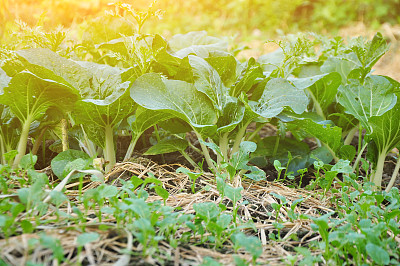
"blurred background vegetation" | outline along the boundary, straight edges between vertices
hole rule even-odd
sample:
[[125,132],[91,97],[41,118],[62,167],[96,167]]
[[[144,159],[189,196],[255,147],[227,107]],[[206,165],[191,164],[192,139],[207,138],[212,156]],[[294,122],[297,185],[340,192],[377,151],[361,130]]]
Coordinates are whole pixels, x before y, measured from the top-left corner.
[[[400,0],[269,0],[160,0],[152,6],[165,12],[161,21],[153,19],[147,22],[145,31],[149,33],[158,33],[168,37],[173,34],[205,29],[210,34],[232,36],[238,36],[243,39],[262,36],[266,38],[272,38],[278,34],[286,34],[301,31],[312,31],[325,34],[336,34],[339,29],[355,22],[362,23],[368,27],[374,29],[385,23],[393,25],[400,24]],[[111,8],[108,4],[117,0],[0,0],[0,34],[2,38],[10,32],[16,31],[15,20],[22,20],[29,26],[41,25],[48,30],[61,25],[76,31],[78,37],[82,24],[98,17]],[[130,4],[136,9],[145,11],[152,2],[148,0],[124,0],[123,2]]]

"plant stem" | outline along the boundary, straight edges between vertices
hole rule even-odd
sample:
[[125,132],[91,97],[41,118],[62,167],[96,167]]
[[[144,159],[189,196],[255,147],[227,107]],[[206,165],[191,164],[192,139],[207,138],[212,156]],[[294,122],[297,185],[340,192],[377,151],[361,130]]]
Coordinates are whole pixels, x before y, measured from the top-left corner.
[[189,155],[183,150],[181,151],[180,152],[189,163],[195,168],[199,168],[199,167]]
[[251,141],[257,134],[265,125],[265,123],[264,123],[260,125],[251,133],[251,134],[248,138],[247,140]]
[[104,156],[106,161],[108,161],[108,163],[106,166],[106,172],[109,172],[115,164],[116,162],[116,157],[114,147],[114,141],[113,130],[112,126],[108,124],[105,128],[105,145]]
[[66,119],[64,117],[62,120],[61,118],[61,122],[62,138],[62,145],[63,151],[65,151],[69,149],[68,134],[68,123]]
[[33,155],[36,155],[40,146],[41,142],[42,143],[44,135],[47,129],[47,125],[46,127],[44,127],[41,131],[34,144],[31,152],[32,152]]
[[2,135],[0,133],[0,160],[1,164],[5,165],[8,162],[6,162],[4,157],[4,153],[6,153],[5,149],[5,145],[4,140]]
[[124,159],[124,161],[126,161],[131,158],[135,147],[138,140],[139,140],[140,136],[140,134],[137,134],[132,136],[132,139],[129,146],[125,156]]
[[381,187],[383,171],[385,161],[387,152],[387,149],[384,149],[379,155],[375,173],[371,176],[371,180],[374,184],[376,189]]
[[399,155],[396,163],[396,166],[394,170],[390,181],[385,190],[385,192],[389,193],[391,188],[392,188],[394,184],[398,174],[400,167],[400,157]]
[[199,139],[201,148],[203,152],[203,154],[206,160],[207,164],[209,168],[216,172],[217,170],[217,169],[213,163],[209,152],[207,147],[201,142],[204,141],[201,136],[197,131],[194,131],[198,139]]
[[28,116],[25,121],[24,121],[20,138],[17,149],[18,153],[15,158],[13,163],[12,168],[17,168],[22,157],[25,155],[30,126],[32,122],[33,119],[29,116]]
[[280,137],[278,134],[277,136],[274,147],[273,152],[272,158],[273,157],[275,157],[279,146],[280,141]]
[[[361,151],[362,139],[362,133],[363,129],[361,125],[359,125],[359,131],[358,146],[358,154],[362,153],[363,152],[359,152]],[[357,163],[356,170],[357,168],[356,175],[357,177],[359,174],[359,166]]]
[[83,125],[81,125],[81,128],[84,135],[85,143],[83,143],[80,141],[82,145],[82,147],[85,151],[85,152],[89,154],[90,157],[96,157],[97,155],[96,147],[94,146],[93,142],[89,140],[85,131]]
[[339,159],[336,155],[334,151],[326,144],[322,142],[322,143],[328,150],[331,154],[336,164],[339,160]]
[[307,88],[307,92],[308,91],[310,96],[312,99],[316,113],[320,116],[325,120],[326,120],[326,118],[320,105],[318,101],[314,95],[309,88],[308,90]]
[[[349,132],[346,137],[344,141],[344,145],[350,145],[355,135],[355,134],[359,128],[360,127],[353,127]],[[361,138],[361,136],[358,137]]]
[[[224,158],[221,158],[226,162],[230,161],[229,160],[228,153],[228,138],[229,132],[225,132],[221,137],[219,142],[219,146],[222,154]],[[220,164],[220,162],[217,163]]]
[[202,151],[196,147],[189,141],[188,140],[188,144],[190,148],[199,154],[201,154],[202,156]]
[[247,127],[250,123],[250,121],[244,125],[244,126],[240,128],[235,138],[234,143],[232,150],[232,154],[234,154],[239,151],[240,144],[246,132]]
[[361,149],[361,150],[358,151],[358,154],[355,162],[353,166],[353,173],[356,170],[359,163],[361,159],[363,153],[368,144],[369,143],[365,143]]

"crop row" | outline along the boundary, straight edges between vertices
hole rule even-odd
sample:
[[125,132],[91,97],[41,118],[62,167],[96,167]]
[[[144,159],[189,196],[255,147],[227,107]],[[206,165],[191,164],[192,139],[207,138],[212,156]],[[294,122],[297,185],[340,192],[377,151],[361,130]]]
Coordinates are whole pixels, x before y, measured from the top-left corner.
[[[174,36],[168,41],[161,36],[136,34],[119,38],[92,46],[78,45],[68,51],[60,49],[56,36],[50,36],[48,48],[36,48],[17,50],[3,50],[0,74],[0,156],[3,164],[8,163],[17,167],[25,154],[28,137],[37,142],[48,131],[63,141],[64,149],[68,149],[66,139],[68,133],[90,157],[103,156],[107,162],[106,171],[110,170],[116,162],[115,140],[118,134],[129,132],[133,138],[124,159],[129,159],[140,136],[151,126],[164,134],[158,134],[158,143],[149,149],[148,154],[179,151],[196,167],[185,151],[190,144],[185,137],[186,132],[194,132],[199,141],[201,151],[210,170],[216,170],[225,163],[233,163],[252,152],[250,162],[261,167],[275,160],[289,161],[288,169],[296,175],[298,170],[310,166],[317,159],[325,162],[356,159],[354,171],[362,158],[364,148],[368,150],[367,159],[372,171],[370,180],[376,187],[381,188],[384,162],[387,154],[400,143],[400,104],[397,99],[400,83],[386,76],[373,75],[372,66],[388,51],[388,45],[379,32],[371,41],[357,38],[345,43],[341,38],[327,39],[320,36],[301,36],[278,43],[280,50],[241,62],[235,58],[235,51],[230,51],[225,40],[209,36],[204,32],[191,32]],[[240,175],[257,180],[264,178],[266,174],[256,166],[241,167]],[[256,134],[266,123],[278,127],[277,136],[261,138]],[[311,137],[317,139],[318,147],[311,151],[302,140]],[[360,135],[358,150],[350,144],[356,132]],[[256,130],[251,134],[246,133],[249,125],[256,123]],[[240,174],[232,170],[229,177],[233,180]],[[397,175],[396,170],[387,190],[392,186]],[[216,155],[216,164],[212,161],[211,149]],[[295,138],[284,138],[289,130]]]

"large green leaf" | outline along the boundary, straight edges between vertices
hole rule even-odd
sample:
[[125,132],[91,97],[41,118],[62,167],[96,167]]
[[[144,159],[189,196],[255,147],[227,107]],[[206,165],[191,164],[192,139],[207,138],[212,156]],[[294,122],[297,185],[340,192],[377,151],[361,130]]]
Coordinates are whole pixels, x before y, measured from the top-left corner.
[[132,131],[134,138],[140,136],[144,131],[158,123],[174,117],[174,115],[167,113],[153,110],[147,109],[139,105],[136,110],[135,114],[129,117],[128,118],[128,123]]
[[169,153],[179,151],[183,151],[188,147],[188,143],[186,140],[182,139],[163,139],[158,143],[149,148],[144,154],[145,155],[155,155]]
[[332,104],[335,99],[337,92],[338,88],[341,83],[341,79],[340,74],[336,72],[331,72],[333,73],[318,75],[304,78],[290,79],[290,82],[296,87],[300,89],[307,89],[308,93],[310,93],[311,99],[313,100],[313,104],[316,108],[321,110],[322,112],[326,113],[328,106]]
[[257,102],[250,101],[249,105],[253,111],[255,113],[265,118],[271,118],[276,116],[283,111],[284,107],[290,107],[295,113],[299,114],[304,112],[308,104],[308,99],[303,90],[297,88],[290,84],[287,80],[280,78],[274,78],[267,83],[264,91],[259,101]]
[[340,86],[339,91],[338,102],[344,107],[346,112],[352,115],[361,122],[361,125],[369,131],[367,132],[372,132],[369,123],[369,118],[373,116],[380,116],[389,110],[395,105],[397,98],[393,92],[396,86],[384,77],[380,76],[370,76],[365,79],[364,85],[357,81],[353,81],[352,83],[345,86]]
[[370,132],[367,137],[373,140],[379,152],[388,152],[397,145],[400,141],[400,103],[397,103],[393,108],[383,114],[379,116],[374,116],[369,118],[369,123]]
[[42,48],[31,49],[21,50],[17,52],[26,67],[29,71],[42,78],[51,79],[63,84],[71,86],[79,90],[81,95],[85,96],[87,88],[90,88],[90,81],[93,75],[88,70],[73,61],[60,56],[48,49]]
[[358,37],[355,41],[351,48],[357,56],[358,59],[361,65],[368,73],[376,62],[388,51],[388,46],[386,41],[382,34],[378,32],[371,41],[365,42],[362,37]]
[[221,116],[219,116],[217,124],[217,131],[219,134],[227,132],[230,132],[235,129],[238,124],[241,123],[244,117],[245,112],[245,108],[244,104],[237,99],[232,97],[231,96],[231,101],[225,104],[224,108],[223,108]]
[[3,88],[7,86],[11,79],[1,67],[0,70],[0,96],[3,92]]
[[292,131],[298,132],[301,130],[305,132],[309,135],[314,137],[320,140],[326,144],[336,153],[338,152],[341,146],[342,129],[329,123],[329,121],[316,121],[307,117],[306,119],[301,119],[290,122],[291,126],[290,130]]
[[264,78],[264,77],[263,71],[260,65],[256,62],[254,58],[250,58],[242,67],[243,69],[240,75],[237,79],[238,83],[237,81],[231,88],[230,91],[230,95],[234,97],[239,97],[242,92],[247,93],[252,89],[253,85],[257,84],[260,80]]
[[183,81],[173,80],[163,80],[159,74],[149,73],[138,78],[132,85],[130,89],[131,98],[137,103],[145,108],[153,110],[162,110],[173,114],[189,123],[196,131],[209,135],[216,131],[217,116],[213,104],[205,94],[197,90],[194,85]]
[[22,121],[33,121],[41,118],[49,107],[53,106],[63,111],[70,109],[79,98],[78,92],[70,87],[54,81],[40,78],[32,73],[24,71],[19,73],[13,77],[7,87],[4,88],[3,93],[0,97],[0,103],[9,106],[11,111]]
[[357,56],[353,53],[351,53],[344,56],[330,57],[326,60],[325,61],[321,67],[321,72],[326,73],[338,72],[341,76],[341,80],[342,84],[346,84],[349,75],[351,71],[359,66],[356,62],[357,60]]
[[184,58],[190,54],[194,54],[200,57],[205,58],[210,56],[210,52],[219,51],[227,51],[228,43],[227,41],[214,37],[208,36],[206,31],[196,31],[194,32],[190,32],[186,34],[178,34],[172,37],[168,43],[169,47],[173,51],[173,55],[177,56],[179,58]]
[[235,83],[240,72],[239,73],[241,66],[237,60],[234,56],[228,53],[224,54],[219,54],[215,56],[214,57],[212,52],[211,56],[204,59],[218,72],[218,73],[224,85],[229,88],[230,87],[235,84]]
[[[57,177],[61,179],[62,179],[67,175],[69,174],[69,170],[67,173],[65,170],[66,169],[68,164],[73,162],[74,161],[80,159],[84,159],[82,160],[87,161],[91,159],[87,154],[81,151],[77,150],[67,150],[58,154],[51,162],[51,166],[52,170]],[[77,169],[80,170],[86,170],[84,169]]]
[[86,98],[78,102],[74,108],[73,115],[75,122],[84,126],[86,132],[93,141],[98,145],[105,148],[105,138],[104,131],[107,126],[114,128],[120,124],[122,120],[131,114],[136,107],[134,102],[129,98],[128,89],[130,82],[123,82],[122,77],[125,71],[115,67],[88,62],[76,62],[81,66],[92,74],[93,78],[91,80],[90,87],[86,89]]
[[191,66],[194,77],[194,84],[197,90],[202,92],[207,95],[214,104],[215,108],[221,112],[224,107],[229,100],[229,88],[225,87],[220,77],[218,72],[205,60],[197,56],[189,55],[189,62]]

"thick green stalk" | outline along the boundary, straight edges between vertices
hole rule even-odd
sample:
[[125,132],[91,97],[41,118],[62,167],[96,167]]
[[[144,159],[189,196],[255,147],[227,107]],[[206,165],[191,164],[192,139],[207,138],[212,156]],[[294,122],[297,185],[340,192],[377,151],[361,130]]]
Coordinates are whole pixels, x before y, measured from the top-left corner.
[[31,153],[34,155],[36,155],[43,140],[43,138],[47,130],[47,126],[45,127],[41,130],[41,131],[39,135],[36,139],[33,146]]
[[266,124],[262,124],[258,126],[251,134],[247,139],[249,141],[251,141],[258,133],[265,125]]
[[387,149],[384,149],[379,155],[375,173],[371,176],[371,180],[370,181],[374,183],[376,189],[380,189],[381,187],[383,172],[384,165],[387,153]]
[[199,139],[201,148],[203,152],[203,154],[206,160],[207,164],[209,168],[216,172],[217,170],[217,169],[213,163],[209,152],[207,147],[201,142],[204,141],[201,136],[198,132],[194,131],[198,139]]
[[311,91],[310,89],[307,89],[309,93],[309,94],[312,99],[316,113],[320,116],[325,120],[326,120],[326,118],[322,109],[318,101],[314,95]]
[[61,118],[61,122],[62,138],[62,145],[63,151],[65,151],[69,149],[68,134],[68,123],[66,119],[64,117],[62,120]]
[[232,154],[234,154],[239,151],[239,148],[243,138],[246,132],[247,127],[250,123],[250,121],[244,125],[244,126],[240,128],[235,138],[234,143],[232,150]]
[[368,144],[369,143],[365,143],[362,148],[358,151],[358,154],[355,162],[353,166],[353,173],[356,170],[359,163],[361,159],[363,153]]
[[6,153],[5,145],[4,140],[2,135],[0,133],[0,160],[1,164],[5,165],[8,162],[6,162],[4,157],[4,153]]
[[219,159],[220,155],[218,155],[218,164],[222,163],[220,161],[221,159],[226,162],[230,161],[229,160],[228,153],[228,138],[229,132],[225,132],[221,137],[219,142],[219,146],[222,154],[224,158]]
[[30,126],[33,120],[29,115],[25,121],[24,121],[20,138],[17,149],[18,153],[14,160],[12,167],[15,169],[16,168],[17,168],[22,157],[25,155]]
[[[344,145],[350,145],[354,137],[354,136],[358,129],[358,127],[355,127],[351,129],[347,135],[344,141]],[[359,137],[361,137],[360,135]]]
[[323,143],[322,143],[328,150],[331,154],[336,164],[338,162],[339,160],[339,159],[336,155],[335,153],[327,144]]
[[105,145],[104,156],[106,161],[108,161],[108,163],[105,170],[108,172],[112,169],[116,162],[116,158],[114,146],[114,139],[113,128],[111,125],[107,125],[105,128]]
[[124,156],[124,161],[125,161],[129,160],[132,156],[134,149],[138,140],[139,140],[140,136],[138,133],[137,135],[133,136],[127,151],[125,157]]
[[199,168],[199,167],[188,154],[184,151],[180,151],[180,152],[189,163],[195,168]]

